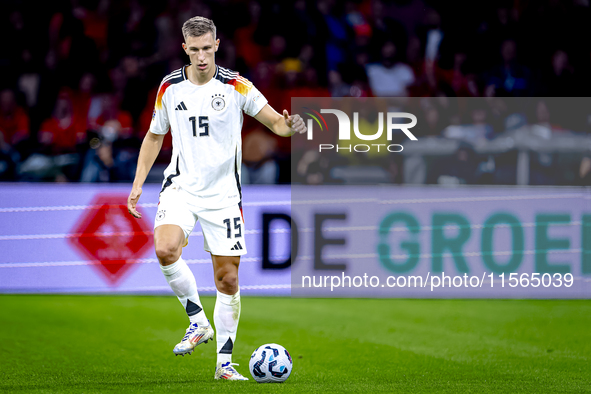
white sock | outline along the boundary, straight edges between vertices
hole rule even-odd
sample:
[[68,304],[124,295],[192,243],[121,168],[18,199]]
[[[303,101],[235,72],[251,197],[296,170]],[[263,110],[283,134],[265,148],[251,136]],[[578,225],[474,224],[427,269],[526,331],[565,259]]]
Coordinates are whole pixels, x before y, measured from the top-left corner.
[[197,289],[195,278],[192,272],[181,256],[178,261],[170,265],[160,267],[167,281],[183,306],[191,322],[203,326],[210,325],[201,304]]
[[217,291],[217,295],[214,313],[214,319],[216,331],[217,351],[217,363],[222,363],[231,362],[233,346],[235,341],[240,314],[240,292],[233,295],[228,295]]

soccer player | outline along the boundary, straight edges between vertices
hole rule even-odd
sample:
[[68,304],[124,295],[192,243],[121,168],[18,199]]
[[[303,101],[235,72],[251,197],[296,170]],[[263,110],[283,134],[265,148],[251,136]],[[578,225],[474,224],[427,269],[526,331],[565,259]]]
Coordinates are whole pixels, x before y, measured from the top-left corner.
[[181,256],[183,247],[188,244],[188,238],[198,219],[201,223],[204,237],[204,249],[211,253],[217,296],[213,317],[217,333],[217,362],[214,379],[248,380],[235,370],[231,359],[240,315],[240,295],[238,283],[238,269],[241,255],[246,254],[245,233],[241,202],[241,131],[243,120],[243,111],[256,119],[278,135],[283,136],[307,132],[304,123],[299,115],[290,116],[286,109],[281,115],[268,105],[264,96],[246,79],[235,72],[215,64],[215,54],[220,44],[214,23],[207,18],[193,17],[185,22],[182,28],[184,39],[183,47],[191,63],[171,73],[163,79],[158,92],[152,122],[141,146],[136,174],[128,201],[128,212],[137,218],[142,218],[136,207],[142,192],[142,186],[161,148],[164,136],[170,128],[173,139],[173,153],[170,165],[166,168],[155,221],[154,240],[156,253],[163,274],[187,313],[190,323],[185,335],[172,351],[177,355],[191,354],[196,346],[213,338],[214,333],[200,301],[194,275]]

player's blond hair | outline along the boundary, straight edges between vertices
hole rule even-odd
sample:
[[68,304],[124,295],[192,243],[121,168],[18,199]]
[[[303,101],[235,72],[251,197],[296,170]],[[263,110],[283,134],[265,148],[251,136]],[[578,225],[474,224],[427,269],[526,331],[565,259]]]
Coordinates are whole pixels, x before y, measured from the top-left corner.
[[211,32],[215,41],[216,37],[216,28],[212,20],[204,17],[199,16],[195,16],[186,21],[183,25],[182,29],[182,33],[186,42],[188,37],[199,37],[209,32]]

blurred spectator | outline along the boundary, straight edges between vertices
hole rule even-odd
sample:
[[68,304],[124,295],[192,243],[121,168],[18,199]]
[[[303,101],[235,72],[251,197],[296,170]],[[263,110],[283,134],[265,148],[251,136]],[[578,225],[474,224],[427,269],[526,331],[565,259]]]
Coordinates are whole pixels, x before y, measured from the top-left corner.
[[[138,124],[137,133],[138,139],[143,140],[150,127],[154,110],[158,88],[157,86],[148,92],[146,104],[137,123]],[[172,155],[172,140],[171,133],[167,133],[164,138],[160,153],[155,162],[162,163],[169,163]]]
[[54,160],[46,162],[45,172],[41,170],[42,160],[38,155],[25,163],[30,164],[39,162],[39,168],[36,168],[36,175],[28,171],[29,176],[45,178],[55,176],[58,181],[75,181],[79,179],[81,156],[81,144],[86,141],[86,120],[83,114],[75,114],[71,91],[64,89],[59,93],[51,118],[45,120],[41,125],[38,135],[40,146],[40,152],[47,155],[54,156]]
[[99,142],[97,141],[95,146],[87,154],[81,177],[81,182],[115,182],[119,180],[118,174],[118,170],[113,157],[113,147],[111,143],[107,142]]
[[328,71],[337,69],[339,64],[346,60],[346,49],[348,45],[349,36],[346,22],[336,10],[336,2],[331,0],[321,0],[317,2],[317,7],[324,21],[327,35],[325,50],[327,66]]
[[[96,96],[95,92],[96,80],[95,76],[92,73],[88,72],[81,76],[78,85],[78,89],[72,92],[71,93],[73,107],[73,111],[77,119],[83,120],[86,126],[88,126],[90,116],[91,117],[96,118],[100,109],[100,104],[101,98]],[[91,115],[96,112],[95,116]]]
[[299,85],[288,94],[289,97],[330,97],[330,91],[325,87],[320,85],[318,79],[317,71],[313,68],[309,67],[296,77],[300,80],[296,83]]
[[313,63],[315,55],[315,52],[313,46],[309,44],[305,44],[307,45],[303,45],[298,57],[298,59],[301,63],[303,69],[313,68],[317,68]]
[[[529,180],[529,184],[536,185],[547,185],[560,184],[560,172],[556,167],[557,157],[555,153],[542,151],[540,152],[532,152],[530,157]],[[539,100],[535,107],[535,122],[531,125],[530,130],[534,136],[543,139],[548,140],[554,135],[567,132],[559,125],[552,123],[551,113],[549,109],[549,104],[544,100]]]
[[535,120],[532,124],[530,129],[535,136],[545,139],[550,139],[553,133],[557,133],[565,131],[560,125],[552,123],[549,109],[547,104],[545,100],[541,100],[536,103],[535,109]]
[[54,155],[68,153],[74,153],[76,150],[76,145],[85,141],[86,137],[86,119],[80,114],[75,114],[72,99],[72,94],[67,90],[62,90],[59,95],[56,102],[52,117],[44,121],[41,126],[39,132],[39,141],[46,152]]
[[120,109],[119,105],[120,99],[114,94],[106,94],[102,96],[101,113],[91,124],[97,135],[91,142],[91,148],[86,154],[82,170],[81,181],[86,182],[112,182],[133,180],[139,149],[141,143],[133,128],[133,119],[129,113]]
[[92,25],[89,30],[85,25],[85,19],[89,11],[83,7],[74,3],[74,7],[60,9],[52,15],[49,21],[49,49],[45,58],[45,63],[47,68],[55,72],[61,83],[74,84],[84,72],[94,68],[99,64],[99,52],[95,42],[86,34],[92,34]]
[[135,138],[118,138],[122,130],[120,123],[116,120],[110,120],[105,122],[97,136],[90,141],[90,148],[86,154],[84,161],[81,178],[81,182],[109,182],[132,181],[135,174],[135,172],[139,149],[139,141]]
[[382,10],[383,16],[395,21],[400,24],[408,35],[414,35],[420,25],[423,21],[423,17],[427,8],[425,2],[421,0],[388,0],[380,2],[383,3]]
[[0,133],[0,180],[5,181],[12,181],[16,179],[16,164],[18,161],[18,155],[14,151],[4,140],[2,133]]
[[248,4],[248,16],[249,20],[246,26],[236,29],[233,40],[236,46],[237,51],[236,55],[242,59],[247,67],[254,68],[263,60],[263,49],[257,42],[255,39],[255,34],[259,25],[261,10],[261,5],[256,1],[250,1]]
[[273,35],[270,39],[267,58],[269,62],[275,66],[275,72],[285,71],[282,66],[282,63],[287,56],[287,42],[284,36],[278,35]]
[[350,85],[350,89],[346,96],[355,97],[368,97],[372,96],[366,72],[366,68],[369,61],[368,53],[364,52],[357,52],[355,55],[354,62],[348,62],[339,68],[339,73],[341,74],[343,82]]
[[279,168],[273,157],[276,141],[268,132],[260,129],[256,129],[243,137],[243,155],[242,180],[244,184],[273,184],[277,182],[279,174]]
[[502,63],[490,71],[487,88],[488,96],[504,96],[506,95],[518,97],[525,97],[530,96],[532,92],[531,77],[531,73],[529,69],[518,62],[517,57],[517,43],[512,39],[508,39],[503,42],[501,46],[501,53]]
[[421,100],[421,110],[424,118],[426,122],[426,124],[417,125],[420,136],[424,137],[431,136],[440,136],[443,130],[446,125],[440,113],[445,112],[445,108],[441,111],[438,106],[436,100],[426,98]]
[[570,63],[567,53],[562,50],[556,50],[552,56],[550,71],[549,75],[546,77],[547,85],[545,91],[545,95],[553,97],[573,97],[579,95],[579,90],[577,86],[577,81],[574,74],[574,70]]
[[357,9],[357,4],[353,1],[347,1],[345,6],[346,12],[345,19],[347,23],[353,31],[357,39],[358,38],[370,38],[372,35],[372,28],[366,19],[365,15]]
[[[101,130],[101,132],[106,139],[111,142],[118,138],[122,138],[123,139],[132,137],[133,133],[133,120],[129,112],[121,110],[119,104],[120,101],[118,97],[112,94],[105,94],[102,99],[100,115],[95,119],[91,121],[91,126],[96,130]],[[104,127],[108,121],[115,121]]]
[[296,174],[297,172],[298,177],[304,184],[315,185],[320,185],[326,183],[330,183],[330,177],[329,172],[331,159],[326,155],[321,155],[316,151],[306,151],[297,163]]
[[125,83],[124,81],[123,96],[121,102],[121,108],[127,111],[132,117],[135,120],[139,119],[141,113],[145,106],[148,90],[145,82],[141,75],[139,61],[137,57],[131,56],[126,56],[122,61],[121,68],[124,75]]
[[453,54],[453,64],[452,68],[448,70],[442,69],[438,69],[438,73],[435,79],[449,86],[453,91],[455,96],[460,97],[476,97],[481,96],[477,85],[475,76],[472,74],[468,74],[466,70],[467,54],[461,50]]
[[[183,39],[180,28],[185,20],[198,14],[215,20],[221,44],[215,58],[220,65],[234,69],[253,82],[276,109],[291,108],[291,97],[326,97],[415,96],[435,99],[428,105],[416,102],[408,110],[424,117],[416,127],[421,139],[427,136],[436,145],[448,138],[500,150],[488,156],[464,150],[444,156],[438,165],[461,184],[475,181],[456,169],[474,156],[494,173],[489,182],[514,184],[517,148],[506,151],[522,132],[543,144],[590,130],[591,109],[583,102],[561,110],[549,100],[538,101],[529,111],[502,97],[585,95],[591,80],[591,11],[588,1],[504,2],[484,6],[464,1],[459,9],[428,0],[330,0],[282,2],[277,0],[191,1],[176,0],[166,3],[98,0],[41,3],[32,14],[23,1],[3,6],[1,32],[9,39],[0,57],[0,69],[5,77],[0,92],[0,180],[76,180],[83,166],[86,181],[123,181],[132,178],[140,142],[151,123],[156,91],[163,76],[188,63],[180,45]],[[372,156],[331,154],[319,159],[298,151],[299,140],[256,133],[259,123],[244,117],[245,175],[254,181],[288,182],[291,174],[290,159],[294,145],[306,170],[293,178],[306,183],[334,182],[328,169],[343,160],[365,165]],[[389,156],[380,165],[396,183],[404,172],[405,181],[425,182],[434,160],[419,156],[395,155],[399,162]],[[567,176],[552,168],[566,165],[560,156],[534,151],[530,151],[530,183],[547,184],[566,182]],[[569,183],[589,178],[588,162],[572,155]],[[360,127],[372,134],[377,127],[372,117],[360,119]],[[170,160],[171,138],[166,136],[159,162]],[[468,101],[452,103],[451,97],[487,97],[474,106]],[[83,158],[77,166],[71,163],[76,154]],[[500,139],[495,132],[513,131]],[[89,134],[90,150],[85,142]],[[482,173],[476,182],[484,182]]]
[[399,56],[397,53],[397,49],[393,42],[388,42],[383,45],[381,52],[382,58],[382,63],[370,64],[367,67],[367,73],[369,80],[370,87],[375,95],[381,97],[391,97],[408,96],[407,88],[414,82],[415,78],[412,69],[407,65],[399,61]]
[[2,134],[4,143],[10,146],[15,146],[29,137],[30,132],[29,127],[29,118],[25,110],[17,104],[15,95],[13,91],[9,89],[5,89],[0,92],[0,134]]
[[93,40],[98,50],[102,51],[106,49],[107,43],[108,14],[110,2],[109,0],[99,0],[96,10],[85,8],[81,6],[74,8],[73,12],[76,17],[82,21],[84,28],[84,34],[89,38]]
[[341,75],[338,71],[332,70],[328,74],[330,95],[333,97],[345,97],[350,95],[351,86],[343,82]]
[[472,145],[478,145],[494,137],[494,131],[492,127],[488,122],[488,115],[487,110],[484,106],[482,101],[474,103],[469,114],[470,118],[470,123],[462,125],[449,125],[443,132],[443,134],[446,138],[457,139],[461,140]]
[[298,30],[298,34],[293,37],[292,38],[294,44],[300,47],[310,46],[311,48],[318,41],[319,35],[318,31],[319,29],[317,21],[317,16],[312,3],[305,0],[295,0],[293,12],[289,19],[291,21],[290,28]]

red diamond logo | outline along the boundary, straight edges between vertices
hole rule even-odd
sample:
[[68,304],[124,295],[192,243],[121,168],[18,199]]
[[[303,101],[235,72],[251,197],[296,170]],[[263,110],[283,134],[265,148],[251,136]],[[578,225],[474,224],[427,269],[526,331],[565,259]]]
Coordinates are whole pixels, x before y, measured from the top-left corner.
[[142,211],[143,219],[136,219],[128,213],[126,205],[120,204],[127,201],[127,195],[107,194],[98,194],[72,230],[72,235],[69,239],[70,243],[85,257],[93,260],[93,266],[103,275],[111,286],[115,286],[129,270],[133,267],[135,262],[153,246],[152,228],[146,222],[145,216]]

